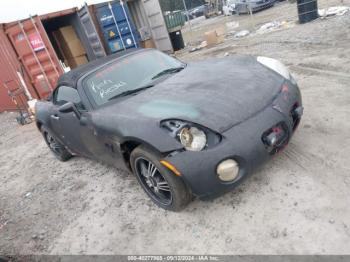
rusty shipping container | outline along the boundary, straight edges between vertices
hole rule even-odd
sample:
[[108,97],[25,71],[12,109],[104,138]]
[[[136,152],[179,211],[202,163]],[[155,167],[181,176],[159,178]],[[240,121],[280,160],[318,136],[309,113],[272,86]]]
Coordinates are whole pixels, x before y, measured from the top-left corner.
[[[14,92],[20,89],[25,92],[21,92],[19,99],[25,103],[19,104],[19,106],[23,110],[28,97],[39,98],[37,93],[31,84],[30,80],[28,76],[21,63],[18,61],[17,56],[4,30],[3,25],[0,25],[0,112],[7,111],[17,110],[17,107],[11,98],[8,94],[8,91]],[[27,91],[29,94],[26,95]]]
[[158,0],[116,0],[113,1],[90,5],[89,8],[93,21],[101,39],[103,39],[104,46],[107,53],[112,53],[134,47],[149,47],[156,48],[167,53],[173,53],[173,49],[168,31],[164,19],[160,5]]
[[35,17],[31,18],[6,25],[6,32],[18,56],[19,61],[21,62],[30,78],[32,84],[35,88],[40,98],[46,98],[55,87],[58,78],[63,72],[58,59],[49,39],[48,38],[40,19]]
[[[74,68],[89,61],[105,56],[108,49],[108,42],[102,41],[104,32],[101,28],[101,16],[96,15],[99,5],[86,6],[79,8],[73,8],[33,17],[3,25],[2,42],[5,53],[0,50],[1,66],[6,67],[9,59],[5,54],[9,53],[13,62],[9,68],[14,68],[12,75],[13,80],[11,85],[20,85],[14,74],[20,71],[32,97],[40,99],[44,99],[55,89],[59,76],[63,74],[66,67]],[[124,24],[129,25],[133,24],[144,46],[153,46],[165,52],[173,52],[158,0],[138,0],[122,1],[118,0],[110,2],[116,5],[124,5],[123,12],[130,13]],[[2,87],[1,92],[0,108],[15,108]],[[112,14],[118,22],[120,11]],[[2,84],[10,79],[0,80]]]
[[[86,63],[97,58],[105,56],[105,52],[89,14],[87,5],[80,9],[74,8],[61,11],[33,17],[27,19],[6,24],[4,29],[16,53],[18,60],[23,67],[30,80],[30,83],[34,88],[38,98],[41,99],[45,98],[55,89],[59,76],[64,73],[63,64],[72,68],[78,66],[77,61],[83,61],[81,63]],[[78,48],[81,53],[76,57],[67,57],[62,50],[62,39],[56,39],[54,33],[62,29],[62,28],[71,29],[76,40],[72,46],[66,48]]]
[[106,55],[105,51],[89,12],[87,5],[86,5],[79,9],[75,8],[40,16],[41,21],[44,27],[46,33],[51,42],[59,60],[66,63],[67,66],[74,68],[68,61],[72,55],[84,55],[88,61],[91,61]]

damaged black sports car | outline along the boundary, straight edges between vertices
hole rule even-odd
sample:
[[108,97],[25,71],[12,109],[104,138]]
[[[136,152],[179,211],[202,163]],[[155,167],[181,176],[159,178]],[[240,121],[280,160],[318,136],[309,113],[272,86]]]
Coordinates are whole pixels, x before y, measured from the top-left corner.
[[149,49],[135,49],[103,58],[73,70],[60,77],[57,87],[47,101],[41,101],[36,104],[36,123],[50,149],[59,160],[65,161],[75,155],[96,159],[106,163],[131,170],[148,196],[160,207],[176,211],[182,209],[196,196],[202,198],[217,196],[235,187],[255,169],[285,147],[299,124],[303,111],[300,91],[294,79],[283,64],[271,58],[246,56],[240,55],[186,64],[157,50]]

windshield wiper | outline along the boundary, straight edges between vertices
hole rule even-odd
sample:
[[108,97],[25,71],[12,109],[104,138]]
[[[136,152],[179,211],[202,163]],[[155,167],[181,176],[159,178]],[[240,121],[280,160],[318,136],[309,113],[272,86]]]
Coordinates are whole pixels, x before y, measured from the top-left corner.
[[152,80],[153,80],[167,74],[171,74],[179,72],[185,68],[185,66],[183,66],[179,67],[169,68],[162,71],[153,77],[152,76]]
[[147,85],[142,87],[130,90],[125,91],[108,99],[108,101],[121,97],[124,97],[129,95],[134,94],[139,92],[150,88],[154,86],[154,84],[150,84],[152,85]]

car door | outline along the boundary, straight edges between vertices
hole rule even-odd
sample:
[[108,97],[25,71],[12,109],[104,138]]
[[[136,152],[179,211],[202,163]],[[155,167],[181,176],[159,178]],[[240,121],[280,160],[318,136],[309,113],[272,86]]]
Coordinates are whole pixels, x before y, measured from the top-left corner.
[[57,137],[72,151],[77,154],[87,156],[91,156],[91,153],[87,149],[82,139],[81,135],[87,127],[83,125],[81,125],[79,117],[73,112],[65,113],[59,112],[59,107],[71,101],[82,114],[86,112],[85,108],[82,102],[78,91],[74,88],[67,86],[59,86],[53,94],[53,105],[50,117],[50,120],[52,128]]
[[[123,156],[119,146],[118,139],[113,135],[104,131],[93,123],[93,120],[96,116],[93,115],[97,113],[93,111],[81,115],[81,124],[86,126],[86,128],[82,129],[81,136],[84,144],[91,155],[91,157],[107,164],[123,168],[124,164]],[[102,116],[97,116],[98,118]]]
[[[76,154],[99,160],[105,163],[123,168],[123,159],[121,153],[118,149],[118,145],[107,135],[106,135],[95,127],[92,121],[92,112],[87,111],[82,101],[77,89],[67,86],[59,86],[53,94],[53,105],[50,116],[51,126],[57,138],[58,138],[72,151]],[[59,111],[59,108],[68,102],[72,102],[79,112],[80,116],[73,112],[64,113]]]

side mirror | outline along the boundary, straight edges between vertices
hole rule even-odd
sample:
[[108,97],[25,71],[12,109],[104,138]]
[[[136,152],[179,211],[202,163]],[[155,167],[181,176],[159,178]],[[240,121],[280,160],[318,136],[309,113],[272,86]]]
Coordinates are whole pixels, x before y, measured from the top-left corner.
[[66,103],[59,107],[58,111],[62,113],[66,113],[73,112],[75,113],[78,119],[80,119],[81,115],[81,114],[78,110],[74,104],[75,103],[69,102]]
[[68,102],[60,106],[58,110],[59,110],[59,112],[63,113],[67,113],[75,111],[74,110],[75,105],[71,102]]

